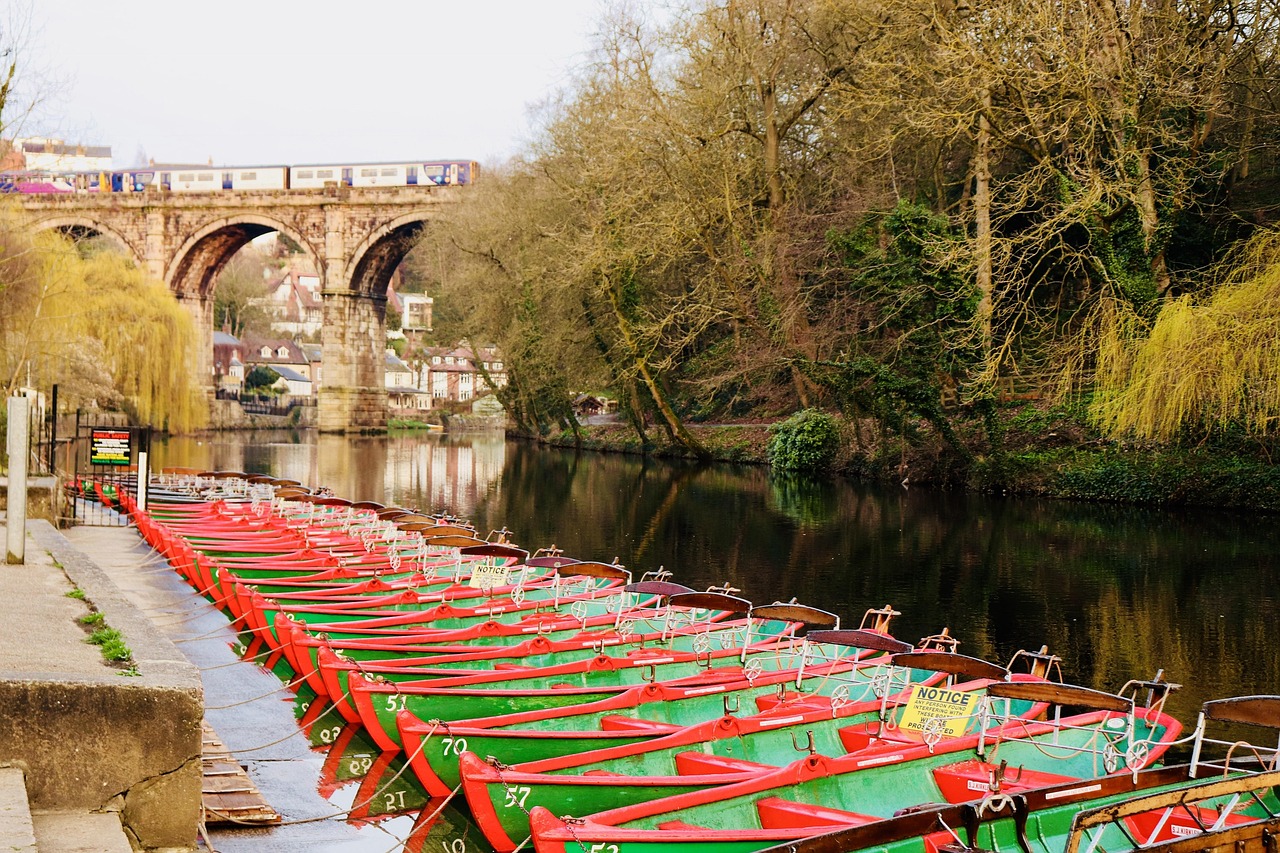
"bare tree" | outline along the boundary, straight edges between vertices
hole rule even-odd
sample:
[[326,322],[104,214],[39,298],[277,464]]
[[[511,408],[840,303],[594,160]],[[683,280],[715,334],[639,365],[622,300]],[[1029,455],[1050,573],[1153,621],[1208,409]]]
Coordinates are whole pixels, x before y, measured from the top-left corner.
[[64,86],[56,75],[33,61],[33,43],[38,34],[33,17],[33,4],[29,2],[16,2],[7,5],[0,13],[0,139],[11,140],[23,133],[31,121],[37,118],[42,107],[59,94]]

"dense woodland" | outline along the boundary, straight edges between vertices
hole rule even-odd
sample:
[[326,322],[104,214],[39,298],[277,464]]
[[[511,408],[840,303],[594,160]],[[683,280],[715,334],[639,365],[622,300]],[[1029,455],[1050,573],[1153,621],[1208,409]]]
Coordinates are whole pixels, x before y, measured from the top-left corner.
[[936,443],[965,460],[1002,442],[1001,401],[1026,397],[1070,408],[1097,435],[1171,444],[1242,436],[1268,444],[1280,412],[1280,277],[1274,233],[1280,7],[1270,2],[1078,0],[720,0],[648,16],[645,4],[615,7],[600,27],[595,51],[565,92],[542,107],[540,131],[522,158],[487,173],[413,261],[462,334],[501,345],[512,383],[502,392],[511,415],[530,434],[575,427],[568,408],[576,391],[612,391],[643,440],[702,451],[689,423],[784,416],[809,407],[838,412],[863,443]]

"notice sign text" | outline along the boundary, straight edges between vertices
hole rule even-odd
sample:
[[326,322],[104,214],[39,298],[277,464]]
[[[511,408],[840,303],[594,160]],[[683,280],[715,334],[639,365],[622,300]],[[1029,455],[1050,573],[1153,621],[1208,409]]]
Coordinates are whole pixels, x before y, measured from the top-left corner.
[[468,584],[469,588],[490,589],[509,584],[509,568],[504,566],[481,565],[472,569]]
[[[901,731],[912,731],[923,734],[927,726],[943,737],[957,737],[963,734],[970,720],[981,694],[974,692],[957,691],[949,689],[916,685],[898,726]],[[929,725],[932,720],[939,721]]]
[[94,428],[91,432],[90,465],[129,465],[131,461],[131,431],[127,429],[99,428]]

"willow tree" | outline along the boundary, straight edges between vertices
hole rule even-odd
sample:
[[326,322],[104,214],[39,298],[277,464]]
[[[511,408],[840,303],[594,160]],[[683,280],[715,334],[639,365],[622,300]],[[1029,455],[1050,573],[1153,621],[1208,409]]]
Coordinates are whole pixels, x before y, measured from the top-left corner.
[[1259,233],[1223,267],[1221,284],[1208,296],[1184,295],[1165,304],[1148,334],[1125,334],[1136,319],[1117,304],[1107,308],[1119,315],[1103,327],[1107,332],[1098,343],[1098,384],[1091,411],[1098,423],[1111,435],[1170,441],[1184,437],[1199,438],[1233,425],[1257,436],[1273,436],[1280,432],[1280,261],[1280,232],[1268,230]]
[[203,424],[206,409],[185,353],[197,340],[189,313],[183,310],[162,282],[148,278],[143,271],[115,253],[101,252],[83,261],[82,272],[87,294],[93,294],[75,320],[86,336],[102,342],[116,386],[139,421],[178,433]]
[[43,388],[58,383],[73,403],[123,404],[137,421],[181,432],[203,424],[206,409],[194,379],[186,369],[185,350],[195,341],[191,321],[162,283],[150,280],[126,258],[111,252],[98,252],[85,257],[74,243],[51,232],[22,236],[23,232],[0,229],[9,239],[1,248],[0,269],[22,268],[23,274],[7,294],[8,307],[20,307],[19,313],[5,312],[3,351],[7,391],[29,382]]

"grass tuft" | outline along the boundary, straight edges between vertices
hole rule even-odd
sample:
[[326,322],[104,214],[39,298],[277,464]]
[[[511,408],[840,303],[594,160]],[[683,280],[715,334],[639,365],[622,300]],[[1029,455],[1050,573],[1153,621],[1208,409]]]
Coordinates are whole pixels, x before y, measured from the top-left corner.
[[109,662],[120,662],[132,660],[132,653],[118,629],[104,626],[97,629],[87,638],[86,642],[100,646],[103,657]]

